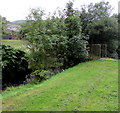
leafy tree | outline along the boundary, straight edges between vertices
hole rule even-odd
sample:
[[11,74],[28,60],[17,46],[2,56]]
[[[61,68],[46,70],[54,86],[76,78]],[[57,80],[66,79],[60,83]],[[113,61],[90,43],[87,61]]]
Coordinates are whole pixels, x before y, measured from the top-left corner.
[[117,54],[116,52],[118,44],[118,28],[117,17],[118,19],[117,15],[112,15],[114,16],[110,17],[110,12],[111,14],[112,9],[111,5],[107,2],[101,1],[103,2],[96,3],[93,5],[92,3],[85,7],[85,6],[81,8],[81,12],[80,16],[82,24],[82,34],[83,32],[86,36],[89,35],[89,43],[92,44],[96,44],[94,43],[101,44],[107,44],[108,52],[108,57],[112,57],[117,58]]
[[91,3],[87,6],[82,6],[80,13],[80,16],[82,24],[82,32],[86,34],[87,36],[89,29],[86,29],[87,25],[90,25],[88,24],[92,22],[92,21],[101,19],[103,17],[109,17],[112,10],[112,8],[110,4],[108,3],[110,2],[106,2],[102,1],[101,2],[93,4],[94,3]]
[[68,38],[68,44],[67,42],[68,47],[67,52],[67,63],[65,63],[69,66],[72,66],[78,64],[80,62],[82,62],[86,60],[88,56],[87,45],[87,37],[83,36],[83,34],[81,32],[81,24],[80,20],[79,13],[78,11],[73,9],[73,4],[74,3],[71,2],[67,3],[65,15],[66,14],[65,24],[66,26],[66,34]]
[[[88,25],[87,29],[89,29],[89,37],[90,35],[89,43],[92,44],[107,44],[108,48],[107,46],[108,50],[108,56],[111,57],[117,57],[117,53],[116,52],[118,45],[118,24],[116,20],[117,19],[115,19],[111,17],[104,17],[99,20],[96,20],[92,22],[92,23]],[[114,52],[114,56],[113,54]]]
[[41,16],[42,16],[43,12],[42,12],[37,9],[38,10],[33,9],[29,17],[30,21],[31,19],[33,20],[28,22],[30,22],[29,25],[30,26],[29,29],[28,36],[27,36],[30,43],[31,54],[30,55],[30,65],[35,71],[35,69],[39,69],[42,70],[42,69],[46,70],[52,68],[59,68],[62,64],[63,66],[64,57],[66,50],[66,45],[65,47],[66,39],[67,38],[62,35],[62,29],[60,28],[63,28],[62,20],[61,20],[58,18],[56,18],[52,17],[51,19],[49,18],[45,20],[43,20]]
[[88,55],[86,46],[87,44],[86,37],[81,34],[81,25],[78,11],[77,11],[72,8],[73,4],[72,2],[71,2],[67,4],[67,8],[61,13],[59,10],[59,17],[55,15],[52,16],[44,20],[43,21],[44,13],[41,9],[41,12],[40,9],[32,10],[30,16],[29,15],[28,30],[27,37],[30,43],[31,54],[30,55],[30,65],[34,70],[36,69],[47,70],[53,68],[67,67],[72,66],[78,63],[86,60]]

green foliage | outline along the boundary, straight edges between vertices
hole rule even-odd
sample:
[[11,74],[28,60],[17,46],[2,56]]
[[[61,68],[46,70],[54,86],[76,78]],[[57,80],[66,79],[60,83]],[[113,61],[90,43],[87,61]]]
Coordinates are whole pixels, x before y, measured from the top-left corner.
[[73,66],[79,63],[80,62],[82,62],[86,60],[88,56],[87,43],[87,37],[84,36],[81,32],[81,21],[79,16],[79,12],[78,11],[73,9],[73,5],[70,1],[69,3],[67,3],[66,11],[65,13],[67,17],[65,20],[66,30],[66,34],[68,38],[68,44],[67,42],[68,47],[67,52],[67,60],[66,64],[69,66]]
[[74,5],[72,1],[68,1],[70,2],[66,3],[66,9],[63,10],[65,10],[65,14],[67,17],[74,16],[75,13],[76,15],[76,10],[74,10],[73,5]]
[[94,3],[90,3],[88,6],[84,6],[82,7],[80,13],[81,11],[80,16],[82,24],[82,32],[86,34],[87,35],[89,30],[86,30],[86,28],[89,24],[90,23],[95,20],[98,20],[102,18],[103,17],[109,17],[110,14],[112,10],[111,5],[110,6],[109,2],[107,2],[101,1],[101,2],[93,4]]
[[103,2],[96,3],[93,5],[92,3],[87,6],[88,7],[83,7],[81,8],[81,12],[80,16],[82,24],[82,33],[86,34],[85,35],[85,36],[89,35],[89,43],[92,44],[107,44],[108,53],[108,57],[110,57],[117,58],[117,54],[116,49],[118,45],[117,42],[118,44],[118,25],[117,20],[118,16],[116,15],[112,15],[114,16],[110,17],[110,12],[111,14],[112,9],[111,5],[107,2],[101,1]]
[[27,22],[24,23],[22,28],[20,34],[24,37],[29,41],[29,48],[30,52],[29,57],[29,66],[34,70],[48,70],[52,68],[67,68],[70,66],[72,66],[84,61],[88,58],[88,50],[87,46],[88,44],[88,40],[89,38],[89,43],[106,43],[107,40],[109,54],[113,54],[117,47],[113,46],[111,48],[110,43],[112,39],[113,44],[117,38],[117,33],[116,20],[112,18],[109,18],[111,7],[108,2],[102,2],[88,5],[87,8],[83,8],[79,11],[73,8],[73,2],[69,2],[66,4],[66,8],[62,11],[58,10],[58,14],[57,12],[56,15],[48,16],[50,17],[45,18],[45,12],[39,8],[35,9],[31,9]]
[[41,70],[37,70],[33,72],[34,75],[38,75],[42,77],[44,77],[47,73],[51,72],[49,70],[45,70],[39,71]]
[[20,50],[16,50],[11,47],[6,45],[2,45],[2,75],[3,85],[6,84],[20,84],[18,83],[26,79],[25,78],[25,77],[28,71],[28,64],[27,59],[25,55],[25,52],[24,52]]
[[43,20],[44,15],[44,11],[40,9],[32,9],[28,17],[28,21],[26,23],[26,27],[27,29],[23,31],[27,31],[26,36],[29,42],[30,48],[29,48],[31,52],[29,57],[29,61],[30,67],[34,70],[48,70],[52,68],[64,68],[75,65],[78,63],[86,60],[88,55],[87,50],[88,52],[86,45],[87,47],[87,38],[81,34],[81,24],[78,11],[73,9],[73,4],[72,2],[68,2],[66,8],[63,12],[60,12],[59,10],[59,16],[54,15]]
[[68,44],[67,55],[67,60],[66,64],[69,66],[73,66],[79,63],[80,62],[86,61],[86,60],[88,57],[88,52],[87,43],[88,45],[87,40],[86,42],[83,38],[83,36],[75,36],[71,38],[70,38],[68,43],[66,44]]
[[95,43],[93,44],[107,44],[108,54],[109,57],[117,58],[117,53],[116,51],[118,47],[118,24],[116,20],[117,19],[115,19],[111,17],[104,17],[99,20],[96,20],[92,22],[92,23],[88,25],[87,29],[89,30],[89,37],[90,35],[89,43],[91,44]]
[[[93,40],[95,44],[96,43],[105,43],[109,40],[115,39],[115,41],[118,37],[118,24],[116,20],[110,17],[104,17],[99,20],[94,21],[90,24],[88,26],[90,38],[91,42]],[[92,39],[93,37],[94,39]]]
[[[35,19],[32,20],[34,21],[29,21],[28,26],[32,26],[32,28],[31,29],[27,28],[30,30],[27,37],[28,38],[31,52],[29,58],[30,66],[33,70],[38,69],[48,69],[54,67],[59,67],[64,64],[63,63],[63,62],[66,49],[65,42],[66,44],[66,37],[65,37],[59,34],[62,34],[60,30],[57,30],[58,27],[63,27],[61,26],[63,25],[59,26],[60,20],[56,18],[51,18],[53,19],[48,18],[46,21],[42,20],[42,16],[41,11],[35,10],[31,10],[35,12],[31,12],[30,17]],[[37,11],[39,13],[35,13]]]
[[7,24],[9,23],[6,19],[5,17],[0,16],[1,23],[2,25],[1,24],[2,29],[1,27],[2,33],[2,37],[3,39],[7,39],[8,37]]
[[72,38],[74,36],[79,36],[81,33],[81,25],[79,15],[74,15],[76,16],[70,16],[65,19],[66,29],[66,35],[70,38]]
[[36,36],[34,39],[36,38],[36,40],[33,41],[35,42],[30,44],[32,45],[30,49],[31,49],[31,52],[29,58],[30,63],[30,67],[34,70],[35,69],[48,69],[54,67],[61,67],[59,66],[63,65],[63,61],[65,56],[64,56],[66,51],[66,47],[65,42],[66,44],[65,40],[66,40],[64,36],[59,37],[56,35],[52,35],[51,37],[47,35],[43,35],[41,38],[40,34],[37,38]]
[[51,72],[48,70],[35,70],[33,73],[34,76],[35,74],[35,79],[33,81],[34,83],[38,83],[41,82],[41,81],[46,79],[46,77],[50,77],[48,74]]
[[43,12],[41,13],[40,9],[32,10],[31,15],[29,19],[33,19],[33,21],[28,21],[30,22],[28,26],[32,26],[30,31],[27,33],[28,35],[27,37],[30,43],[31,48],[30,61],[30,65],[33,70],[38,69],[45,69],[47,70],[51,68],[60,68],[72,66],[80,62],[85,61],[85,60],[87,57],[87,51],[86,44],[87,46],[86,37],[81,34],[81,25],[78,11],[74,10],[71,8],[73,11],[75,13],[70,15],[66,13],[69,13],[69,8],[71,7],[67,3],[68,7],[70,7],[64,12],[66,16],[69,15],[66,19],[64,16],[63,16],[59,18],[54,16],[50,17],[45,20],[42,20]]

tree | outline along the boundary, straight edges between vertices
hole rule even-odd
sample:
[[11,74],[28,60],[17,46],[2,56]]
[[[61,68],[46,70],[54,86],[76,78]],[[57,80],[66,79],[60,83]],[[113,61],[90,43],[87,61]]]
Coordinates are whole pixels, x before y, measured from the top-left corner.
[[40,9],[32,9],[30,14],[28,17],[27,25],[26,29],[27,33],[26,39],[27,38],[29,42],[30,54],[29,63],[30,61],[30,67],[34,70],[47,70],[55,68],[67,68],[75,65],[86,60],[88,56],[87,43],[87,37],[84,36],[81,32],[81,24],[79,15],[79,11],[73,9],[73,4],[74,3],[70,2],[68,3],[67,3],[66,7],[67,8],[62,11],[59,10],[58,13],[58,17],[57,15],[53,15],[50,17],[45,18],[47,19],[43,19],[44,17],[44,11]]
[[67,3],[67,8],[61,13],[59,10],[59,16],[54,15],[45,19],[46,20],[43,19],[44,13],[44,12],[37,9],[32,10],[30,15],[29,18],[28,27],[27,28],[29,29],[27,33],[27,37],[29,41],[30,45],[31,54],[30,55],[30,65],[34,70],[38,69],[42,70],[48,70],[54,68],[64,68],[78,64],[78,63],[86,60],[88,55],[87,44],[86,37],[81,34],[81,25],[78,11],[73,9],[73,3],[71,2],[69,3]]
[[29,26],[27,35],[28,41],[29,39],[31,53],[30,56],[30,65],[33,70],[39,69],[40,70],[45,69],[43,70],[48,70],[52,68],[60,68],[63,64],[65,56],[66,48],[66,37],[64,36],[62,30],[63,32],[64,25],[62,19],[60,19],[56,17],[48,18],[45,20],[42,19],[43,13],[44,12],[37,9],[38,10],[33,9],[29,17]]
[[95,3],[96,4],[91,3],[87,6],[82,6],[80,13],[80,16],[82,24],[82,33],[85,33],[85,35],[88,35],[88,29],[86,29],[87,25],[90,25],[88,24],[95,20],[99,20],[103,17],[109,17],[112,10],[112,8],[110,4],[108,3],[110,2],[106,2],[102,1],[103,2]]
[[81,24],[80,20],[79,13],[78,11],[73,9],[73,4],[72,2],[68,2],[66,8],[65,12],[66,16],[65,22],[66,28],[66,34],[68,38],[68,40],[67,47],[68,45],[67,54],[67,63],[65,63],[69,66],[73,66],[77,64],[86,60],[88,56],[87,45],[87,37],[84,36],[81,32]]
[[111,17],[104,17],[99,20],[95,20],[91,23],[88,25],[87,29],[89,29],[89,37],[90,35],[89,43],[92,44],[107,44],[108,48],[107,46],[108,50],[108,55],[109,57],[113,57],[117,58],[117,54],[116,51],[118,47],[118,22],[116,21],[117,20]]

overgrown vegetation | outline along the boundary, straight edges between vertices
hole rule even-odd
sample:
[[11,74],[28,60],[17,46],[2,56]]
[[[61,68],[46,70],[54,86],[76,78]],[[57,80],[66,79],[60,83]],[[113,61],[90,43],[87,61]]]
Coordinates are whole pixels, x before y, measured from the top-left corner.
[[73,9],[73,4],[74,3],[71,2],[67,3],[66,8],[63,13],[60,9],[57,13],[59,14],[59,16],[55,15],[49,17],[45,20],[43,20],[44,15],[44,11],[40,9],[32,9],[30,15],[29,14],[25,33],[27,30],[26,37],[28,39],[30,46],[30,51],[31,51],[29,63],[30,63],[30,67],[34,70],[48,70],[53,69],[68,68],[86,60],[88,57],[87,41],[88,37],[84,36],[81,32],[81,24],[80,20],[79,11]]
[[27,59],[25,55],[25,52],[24,52],[20,50],[16,50],[9,46],[3,45],[2,46],[2,84],[3,88],[4,88],[9,85],[10,85],[10,86],[15,84],[17,85],[21,83],[21,82],[25,80],[25,76],[27,75],[29,71],[28,68],[28,64]]
[[87,6],[87,9],[86,7],[82,7],[81,9],[81,13],[80,14],[81,20],[83,24],[82,25],[82,31],[85,35],[89,35],[89,44],[107,44],[107,56],[113,58],[118,58],[118,54],[116,50],[117,50],[118,46],[118,19],[115,18],[115,15],[111,16],[110,16],[112,9],[111,4],[110,6],[109,2],[102,2],[104,1],[97,3],[96,4],[92,4],[92,3]]
[[[73,8],[74,3],[73,2],[69,2],[66,4],[66,8],[63,10],[58,9],[54,15],[49,15],[45,20],[45,14],[44,10],[38,8],[36,9],[32,9],[28,17],[28,22],[24,23],[20,33],[22,32],[24,38],[25,36],[29,41],[31,53],[30,56],[30,62],[29,60],[30,66],[35,69],[33,70],[40,69],[40,70],[44,69],[48,70],[52,68],[68,68],[82,62],[86,61],[88,58],[88,47],[87,49],[88,44],[107,44],[107,56],[113,58],[118,58],[118,23],[116,17],[116,15],[110,16],[112,8],[110,4],[107,2],[103,2],[103,1],[98,3],[92,4],[92,3],[85,7],[81,7],[81,11]],[[50,62],[49,64],[47,63]]]
[[[92,4],[92,3],[87,6],[81,8],[80,10],[73,8],[74,4],[74,2],[69,1],[66,5],[65,9],[62,10],[58,8],[55,12],[54,14],[46,15],[45,16],[45,11],[39,8],[33,9],[31,9],[30,13],[27,18],[27,19],[28,20],[21,24],[21,28],[19,32],[17,30],[17,36],[20,39],[24,38],[28,41],[27,46],[27,50],[23,43],[23,48],[21,43],[20,48],[15,45],[14,44],[15,48],[18,48],[26,52],[28,57],[28,64],[30,69],[32,69],[32,73],[29,75],[33,75],[38,78],[38,81],[41,81],[41,79],[45,79],[46,75],[47,74],[43,74],[43,72],[48,72],[56,74],[57,71],[57,73],[61,72],[61,70],[69,68],[78,64],[89,60],[89,53],[88,55],[89,50],[88,45],[91,44],[107,44],[107,57],[116,58],[120,57],[117,55],[120,51],[120,47],[118,43],[119,34],[118,32],[119,24],[117,20],[120,16],[116,14],[111,15],[110,16],[112,7],[111,6],[108,2],[104,2],[104,1],[98,3]],[[7,22],[5,18],[2,18],[3,25],[2,30],[3,28],[3,35],[7,33],[6,26],[8,22]],[[9,41],[3,41],[6,44],[11,42]],[[51,75],[52,74],[48,74],[48,79]]]
[[[120,33],[118,32],[120,28],[120,14],[115,14],[111,15],[111,11],[112,7],[108,2],[103,1],[98,3],[92,4],[92,3],[86,6],[82,6],[80,10],[74,8],[74,2],[69,1],[66,5],[66,7],[62,10],[58,8],[54,14],[45,15],[45,11],[39,8],[31,9],[30,13],[27,18],[22,24],[8,27],[11,23],[6,20],[6,18],[0,16],[2,23],[2,34],[3,39],[18,39],[16,40],[3,40],[2,51],[2,85],[2,89],[6,88],[3,92],[3,111],[118,111],[118,64],[117,60],[113,59],[107,58],[100,59],[87,62],[85,61],[91,60],[98,57],[93,54],[93,58],[89,56],[90,44],[99,44],[96,48],[107,48],[107,57],[116,58],[120,58],[120,43],[117,42],[120,41]],[[98,52],[102,55],[105,51],[100,50],[103,52]],[[19,28],[14,29],[15,26]],[[95,51],[95,46],[93,46]],[[9,38],[11,34],[11,38]]]

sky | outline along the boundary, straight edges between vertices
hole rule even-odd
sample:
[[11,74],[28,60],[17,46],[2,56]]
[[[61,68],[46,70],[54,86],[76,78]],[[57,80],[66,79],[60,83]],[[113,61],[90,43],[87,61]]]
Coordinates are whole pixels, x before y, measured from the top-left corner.
[[[7,17],[5,18],[9,21],[21,20],[25,20],[29,13],[31,8],[37,8],[39,7],[43,9],[47,12],[52,12],[50,13],[54,12],[57,7],[64,8],[65,8],[66,5],[65,4],[69,1],[71,0],[1,0],[0,5],[0,15],[3,17]],[[78,8],[79,9],[81,5],[87,4],[86,5],[92,2],[93,3],[94,3],[98,2],[103,1],[107,2],[108,1],[114,9],[113,8],[113,13],[118,13],[118,1],[120,0],[74,0],[74,8]]]

